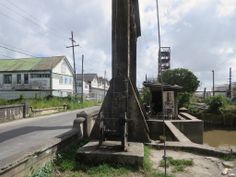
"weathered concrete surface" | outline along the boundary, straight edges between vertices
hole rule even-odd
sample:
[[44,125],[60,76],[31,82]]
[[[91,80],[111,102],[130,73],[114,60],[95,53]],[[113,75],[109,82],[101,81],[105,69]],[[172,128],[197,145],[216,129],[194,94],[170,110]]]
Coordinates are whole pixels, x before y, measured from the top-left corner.
[[173,132],[174,135],[179,142],[191,143],[191,141],[181,132],[173,125],[171,121],[165,121],[165,125],[168,127],[171,132]]
[[119,164],[126,165],[139,166],[143,166],[144,150],[144,145],[141,143],[133,143],[129,142],[128,145],[128,151],[126,152],[123,151],[121,146],[121,142],[115,141],[105,141],[102,146],[98,147],[98,142],[96,141],[92,141],[87,144],[78,150],[76,158],[78,163],[83,163],[93,165],[104,163]]
[[33,173],[35,169],[38,169],[45,165],[48,162],[53,159],[58,151],[65,148],[71,144],[79,141],[78,133],[78,129],[72,129],[72,130],[64,134],[57,138],[53,138],[46,141],[45,140],[45,144],[29,148],[29,149],[22,151],[22,153],[14,155],[4,159],[1,163],[0,174],[1,177],[23,177],[29,175]]
[[[105,128],[104,132],[105,139],[111,140],[124,141],[124,127],[127,123],[128,126],[127,131],[128,141],[143,142],[149,142],[149,130],[146,121],[145,113],[139,101],[139,97],[136,86],[136,56],[137,38],[141,35],[140,24],[139,9],[138,0],[112,0],[112,77],[111,84],[103,103],[100,116],[96,122],[91,134],[92,139],[99,139],[99,125],[101,120]],[[124,120],[126,116],[127,114],[127,122]]]
[[[166,129],[166,134],[169,141],[178,141],[178,138],[175,136],[180,132],[185,136],[191,141],[194,143],[202,144],[203,142],[203,137],[204,125],[203,121],[196,119],[198,120],[172,120],[168,122],[170,122],[178,129],[171,129],[174,131],[170,131],[170,129]],[[150,135],[151,139],[156,140],[158,140],[160,135],[164,134],[163,133],[163,121],[161,120],[151,119],[147,120],[147,121],[150,131]]]
[[[169,149],[174,150],[178,150],[190,152],[194,153],[199,154],[216,157],[222,157],[226,155],[236,155],[236,150],[235,150],[231,153],[230,151],[220,150],[216,148],[205,145],[198,144],[194,143],[190,143],[174,142],[167,141],[166,144],[166,148]],[[145,143],[150,146],[156,148],[161,149],[165,146],[163,145],[165,144],[157,142],[154,142],[150,143]]]
[[[203,155],[198,155],[191,153],[179,151],[167,150],[167,156],[177,160],[188,159],[188,160],[192,159],[193,163],[193,166],[188,167],[182,172],[173,172],[174,168],[175,167],[171,166],[167,169],[167,173],[168,175],[173,174],[173,176],[178,177],[224,177],[222,176],[228,177],[230,173],[233,173],[236,168],[236,161],[230,162],[234,165],[231,169],[230,167],[230,172],[226,175],[222,175],[222,171],[224,171],[226,167],[223,166],[223,163],[225,163],[222,159],[214,157],[210,157],[206,155],[202,156]],[[164,168],[160,166],[160,162],[164,153],[163,150],[158,150],[152,149],[151,152],[150,158],[153,162],[153,167],[159,171],[164,173]]]
[[0,106],[0,122],[3,122],[7,121],[20,119],[25,118],[28,113],[28,106],[25,104],[20,104],[18,105],[12,105]]
[[[76,117],[76,114],[81,111],[92,112],[100,109],[100,106],[95,107],[87,108],[70,112],[55,114],[55,115],[40,117],[32,119],[25,119],[12,122],[6,123],[0,125],[0,169],[4,170],[6,166],[13,166],[18,165],[25,162],[24,159],[39,151],[41,152],[41,149],[48,149],[44,147],[54,146],[52,144],[58,144],[64,139],[62,138],[67,136],[65,133],[72,130],[73,122]],[[73,134],[78,135],[76,130]],[[62,134],[66,135],[62,137]]]

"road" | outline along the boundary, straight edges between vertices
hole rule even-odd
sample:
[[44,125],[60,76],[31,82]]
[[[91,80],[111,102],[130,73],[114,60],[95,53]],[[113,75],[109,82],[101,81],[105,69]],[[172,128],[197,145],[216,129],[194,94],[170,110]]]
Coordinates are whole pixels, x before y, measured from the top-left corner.
[[17,155],[18,154],[27,152],[28,149],[32,149],[37,147],[43,144],[49,140],[66,132],[72,129],[73,124],[73,120],[76,118],[76,114],[81,111],[86,110],[92,110],[100,108],[96,106],[96,107],[87,108],[70,112],[65,112],[52,115],[39,117],[35,118],[24,119],[6,123],[0,124],[0,166],[4,159],[8,159]]

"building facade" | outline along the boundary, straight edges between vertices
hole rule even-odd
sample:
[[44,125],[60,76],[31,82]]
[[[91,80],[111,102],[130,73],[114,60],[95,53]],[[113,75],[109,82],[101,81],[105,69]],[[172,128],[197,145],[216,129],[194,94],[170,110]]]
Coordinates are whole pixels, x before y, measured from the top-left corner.
[[[84,98],[88,100],[90,99],[99,100],[103,100],[108,90],[110,85],[108,80],[101,77],[98,77],[98,75],[94,73],[87,73],[83,75],[83,77],[82,79],[82,74],[77,74],[77,92],[78,94],[82,94],[82,85],[83,85],[83,94]],[[82,80],[83,80],[83,84],[82,84]]]
[[69,62],[65,56],[54,56],[56,57],[33,58],[11,59],[0,59],[0,98],[5,99],[18,99],[21,95],[26,98],[52,96],[65,97],[73,93],[73,71],[71,66]]

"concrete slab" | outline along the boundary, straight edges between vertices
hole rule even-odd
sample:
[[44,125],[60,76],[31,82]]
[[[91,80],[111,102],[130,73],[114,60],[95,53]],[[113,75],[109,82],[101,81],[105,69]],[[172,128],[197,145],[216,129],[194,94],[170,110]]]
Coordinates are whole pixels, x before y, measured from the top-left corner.
[[128,151],[126,152],[122,151],[121,146],[121,142],[115,141],[105,141],[102,146],[98,147],[98,141],[92,141],[80,148],[77,152],[76,158],[78,163],[88,164],[92,165],[91,164],[95,165],[104,163],[117,164],[126,165],[139,166],[143,166],[144,152],[144,145],[141,143],[128,142]]

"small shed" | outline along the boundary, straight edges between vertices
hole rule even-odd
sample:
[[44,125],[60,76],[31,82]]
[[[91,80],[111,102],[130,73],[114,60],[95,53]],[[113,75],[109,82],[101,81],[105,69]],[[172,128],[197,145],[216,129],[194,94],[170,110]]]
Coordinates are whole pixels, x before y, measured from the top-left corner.
[[[150,89],[151,94],[150,109],[150,113],[152,117],[157,117],[161,116],[164,107],[164,113],[167,114],[170,119],[175,119],[178,115],[178,109],[177,92],[181,91],[182,87],[177,85],[169,85],[165,84],[163,85],[160,83],[144,82],[143,85],[148,88]],[[162,94],[162,89],[163,91],[163,97]]]

